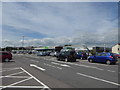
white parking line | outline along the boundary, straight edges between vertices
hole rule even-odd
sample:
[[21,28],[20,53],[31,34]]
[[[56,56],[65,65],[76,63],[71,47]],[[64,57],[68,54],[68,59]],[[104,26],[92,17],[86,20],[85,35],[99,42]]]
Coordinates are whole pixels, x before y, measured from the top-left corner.
[[2,76],[2,78],[30,78],[30,76]]
[[87,75],[80,73],[76,73],[76,74],[86,77],[97,80],[108,83],[115,85],[120,86],[120,84],[106,80],[95,77]]
[[44,65],[46,65],[52,67],[59,69],[63,69],[59,67],[58,67],[48,64],[44,63]]
[[23,82],[29,80],[33,78],[31,77],[26,79],[25,79],[15,83],[11,84],[7,86],[2,86],[2,89],[7,88],[12,86]]
[[[8,88],[34,88],[32,89],[37,88],[44,88],[44,86],[11,86]],[[6,86],[0,86],[0,88],[4,87],[8,87]]]
[[69,65],[57,63],[56,62],[52,62],[50,63],[54,64],[66,67],[71,67]]
[[116,71],[108,70],[110,72],[114,72]]
[[108,66],[110,65],[100,64],[94,63],[86,62],[85,63],[97,65]]
[[[0,86],[0,90],[6,88],[48,88],[50,90],[51,90],[51,89],[40,81],[32,75],[26,71],[26,70],[21,67],[19,69],[23,70],[20,72],[15,73],[7,75],[8,76],[3,76],[1,77],[10,78],[27,78],[20,81],[14,83],[6,86]],[[43,86],[14,86],[14,85],[27,81],[31,79],[35,79],[36,81],[42,85]],[[21,73],[26,73],[30,76],[11,76],[13,75],[17,75]]]
[[38,65],[30,64],[30,66],[34,67],[40,70],[45,71],[45,69],[37,66]]
[[38,63],[40,61],[34,60],[30,59],[32,60],[29,61],[36,62]]
[[40,81],[35,77],[31,74],[21,67],[20,66],[21,69],[33,78],[39,83],[43,85],[45,89],[46,88],[50,88],[49,87]]
[[[43,59],[51,62],[54,61],[54,62],[60,62],[60,63],[71,64],[71,65],[82,66],[87,68],[94,68],[98,70],[100,70],[103,71],[104,69],[101,68],[95,67],[94,66],[83,65],[83,64],[76,64],[77,63],[63,62],[63,61],[57,61],[55,58],[52,58],[52,59],[46,59],[46,58],[43,58]],[[105,65],[105,64],[97,64],[97,63],[91,63],[86,61],[85,63],[88,63],[88,64],[94,64],[95,65],[109,66],[109,65]],[[41,57],[42,58],[42,57]],[[84,62],[83,62],[84,63]],[[109,72],[110,72],[110,71]]]
[[[97,67],[91,66],[90,66],[82,64],[78,64],[67,62],[55,61],[56,62],[64,63],[74,65],[84,67],[89,68],[93,68],[99,70],[105,70]],[[59,63],[55,63],[53,64],[58,64],[59,66]],[[52,61],[51,63],[53,63]]]
[[25,72],[23,71],[20,72],[11,74],[10,74],[6,76],[1,76],[0,78],[9,77],[7,76],[17,75]]
[[18,69],[21,69],[19,68],[11,68],[9,69],[0,71],[1,72],[10,71]]

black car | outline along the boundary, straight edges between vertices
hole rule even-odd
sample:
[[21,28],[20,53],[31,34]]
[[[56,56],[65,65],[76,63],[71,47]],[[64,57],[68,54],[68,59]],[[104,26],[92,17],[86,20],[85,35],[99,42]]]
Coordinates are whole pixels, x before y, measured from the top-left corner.
[[75,62],[76,60],[76,52],[71,50],[72,51],[61,51],[58,53],[56,57],[57,57],[57,60],[65,61],[69,62],[67,61]]

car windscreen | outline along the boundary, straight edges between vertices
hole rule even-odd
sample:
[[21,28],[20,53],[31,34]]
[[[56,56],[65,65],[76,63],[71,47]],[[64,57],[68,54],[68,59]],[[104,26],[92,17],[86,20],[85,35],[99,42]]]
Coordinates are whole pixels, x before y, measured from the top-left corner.
[[78,55],[82,55],[82,52],[77,52]]

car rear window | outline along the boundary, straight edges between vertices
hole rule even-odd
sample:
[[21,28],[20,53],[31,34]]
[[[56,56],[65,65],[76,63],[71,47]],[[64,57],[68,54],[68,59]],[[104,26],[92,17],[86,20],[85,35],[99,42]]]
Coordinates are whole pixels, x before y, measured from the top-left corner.
[[110,53],[111,56],[116,56],[116,54],[114,53]]
[[7,53],[1,53],[1,55],[10,55]]

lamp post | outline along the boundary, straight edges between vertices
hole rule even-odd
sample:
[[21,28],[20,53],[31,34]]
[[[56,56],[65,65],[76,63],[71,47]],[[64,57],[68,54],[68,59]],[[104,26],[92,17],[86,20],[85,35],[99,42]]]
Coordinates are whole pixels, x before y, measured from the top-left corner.
[[106,43],[104,43],[104,52],[106,52]]
[[22,49],[23,51],[22,52],[24,53],[24,36],[22,36]]
[[24,47],[24,36],[22,36],[22,47]]

